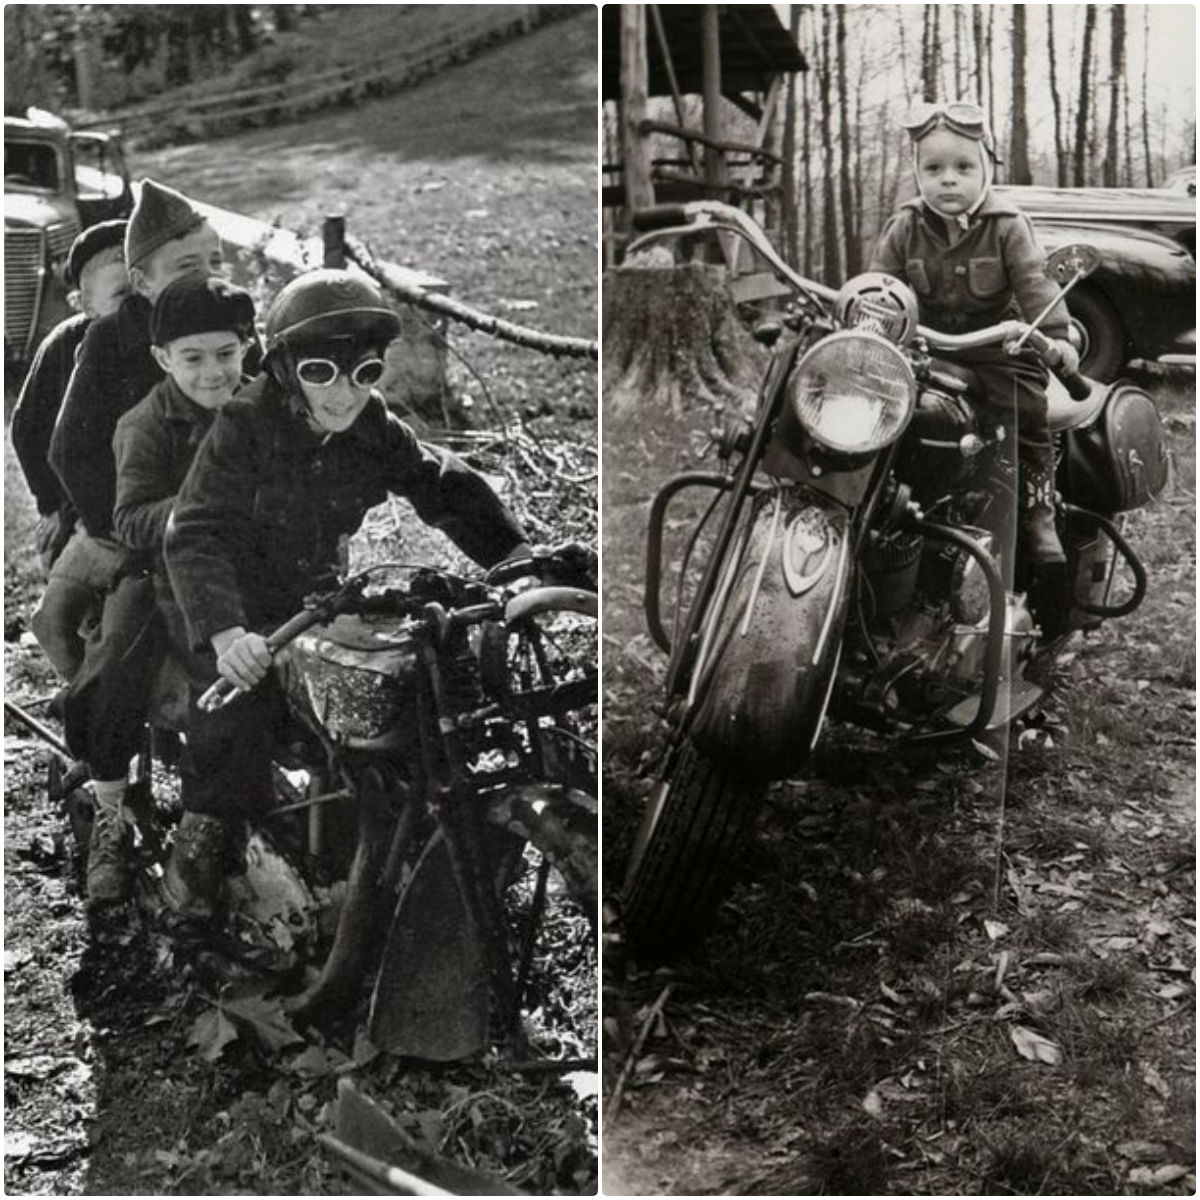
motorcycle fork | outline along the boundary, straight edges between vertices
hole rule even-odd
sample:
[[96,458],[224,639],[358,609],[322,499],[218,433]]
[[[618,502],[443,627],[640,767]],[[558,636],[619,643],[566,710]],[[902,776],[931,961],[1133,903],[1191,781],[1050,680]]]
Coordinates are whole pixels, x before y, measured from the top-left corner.
[[731,486],[730,502],[722,519],[714,548],[706,563],[696,595],[689,609],[679,640],[672,648],[665,686],[668,696],[685,691],[690,666],[694,660],[694,641],[726,560],[743,506],[753,489],[753,476],[774,431],[784,397],[783,385],[795,354],[793,345],[787,353],[776,359],[763,385],[762,411],[757,420],[751,442]]
[[512,1042],[519,1054],[522,1050],[519,1026],[521,995],[513,976],[508,950],[508,938],[500,902],[494,887],[485,838],[472,802],[475,794],[467,773],[467,757],[455,715],[446,705],[438,649],[426,639],[421,641],[421,654],[426,670],[426,684],[418,698],[422,756],[432,810],[443,836],[455,881],[465,902],[468,917],[485,947],[494,995],[498,1005],[504,1037]]

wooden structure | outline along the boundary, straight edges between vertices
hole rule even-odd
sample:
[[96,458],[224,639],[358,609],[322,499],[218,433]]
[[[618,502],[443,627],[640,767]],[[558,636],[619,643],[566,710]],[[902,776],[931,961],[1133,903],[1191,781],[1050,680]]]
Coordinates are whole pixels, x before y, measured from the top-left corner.
[[[768,228],[777,223],[782,201],[782,115],[785,76],[808,68],[803,55],[772,4],[673,5],[606,5],[602,10],[602,95],[606,104],[603,202],[611,217],[605,261],[611,264],[618,256],[628,208],[706,198],[726,201],[751,209]],[[669,97],[672,107],[658,103],[652,116],[649,101]]]

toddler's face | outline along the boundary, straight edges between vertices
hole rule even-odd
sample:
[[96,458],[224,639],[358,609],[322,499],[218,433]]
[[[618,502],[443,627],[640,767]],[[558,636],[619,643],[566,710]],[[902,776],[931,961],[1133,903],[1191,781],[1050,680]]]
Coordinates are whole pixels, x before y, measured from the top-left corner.
[[937,128],[917,144],[917,173],[922,197],[939,212],[953,216],[967,211],[981,195],[985,180],[982,156],[984,152],[981,143],[944,128]]
[[206,332],[173,339],[164,347],[152,347],[158,363],[188,398],[206,409],[219,409],[230,401],[240,380],[245,344],[234,332]]
[[79,305],[82,311],[93,319],[114,312],[130,289],[129,279],[120,247],[113,247],[96,254],[82,268],[79,290]]

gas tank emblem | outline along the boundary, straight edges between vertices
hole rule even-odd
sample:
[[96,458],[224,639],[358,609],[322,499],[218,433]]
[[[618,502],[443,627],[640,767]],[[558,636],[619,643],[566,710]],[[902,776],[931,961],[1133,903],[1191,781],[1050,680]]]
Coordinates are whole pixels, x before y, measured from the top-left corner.
[[793,595],[801,595],[814,587],[836,557],[839,544],[839,535],[819,509],[803,508],[793,516],[784,530],[782,551],[783,571],[786,584]]

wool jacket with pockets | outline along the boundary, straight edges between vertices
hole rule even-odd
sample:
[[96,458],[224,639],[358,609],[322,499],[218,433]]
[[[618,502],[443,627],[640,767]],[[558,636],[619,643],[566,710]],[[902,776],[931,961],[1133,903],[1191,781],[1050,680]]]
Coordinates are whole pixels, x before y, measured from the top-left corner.
[[237,626],[258,630],[277,624],[299,610],[306,595],[330,583],[338,563],[339,540],[356,532],[366,512],[392,493],[410,501],[422,521],[443,531],[469,558],[486,567],[498,562],[525,540],[524,532],[485,480],[450,452],[419,442],[409,427],[391,412],[376,392],[349,430],[328,436],[315,433],[278,385],[264,374],[219,412],[179,493],[166,535],[166,560],[175,595],[185,617],[193,650],[208,650],[212,634]]
[[[921,322],[935,330],[956,334],[975,331],[1013,317],[1031,322],[1056,297],[1058,289],[1043,273],[1045,256],[1038,243],[1030,220],[1014,204],[989,195],[957,242],[950,244],[945,222],[918,197],[906,202],[885,227],[875,248],[869,269],[887,273],[906,281],[917,294]],[[1047,337],[1066,338],[1069,322],[1066,306],[1060,299],[1041,327]]]

